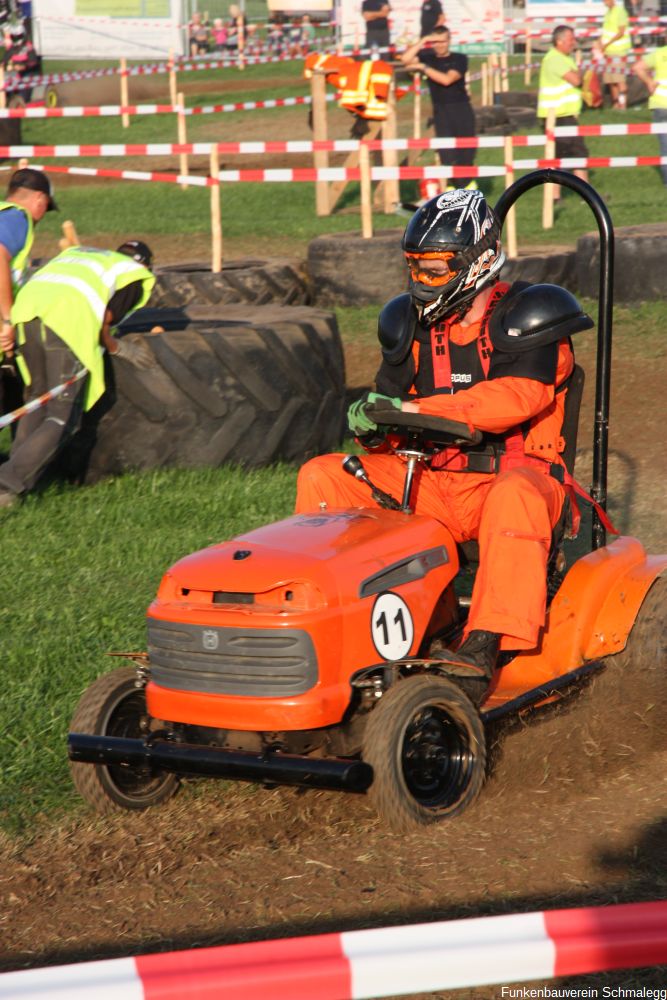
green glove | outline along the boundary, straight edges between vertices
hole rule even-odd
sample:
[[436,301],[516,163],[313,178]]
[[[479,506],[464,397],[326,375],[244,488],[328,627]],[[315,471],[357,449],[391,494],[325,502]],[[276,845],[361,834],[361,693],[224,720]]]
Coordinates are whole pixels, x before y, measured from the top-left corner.
[[357,437],[377,430],[377,425],[366,413],[366,406],[378,404],[401,410],[401,399],[397,397],[390,397],[374,392],[368,392],[349,407],[347,417],[350,431]]

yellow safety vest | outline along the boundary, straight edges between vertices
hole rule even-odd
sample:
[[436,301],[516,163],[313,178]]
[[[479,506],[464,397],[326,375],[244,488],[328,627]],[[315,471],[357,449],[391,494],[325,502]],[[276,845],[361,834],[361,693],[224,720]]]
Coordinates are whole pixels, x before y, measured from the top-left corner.
[[7,202],[0,202],[0,212],[3,211],[13,209],[20,211],[26,218],[28,225],[26,240],[23,246],[11,260],[10,265],[13,297],[15,298],[19,288],[24,283],[25,275],[34,238],[34,231],[32,215],[22,206],[10,201]]
[[624,26],[626,30],[623,36],[607,46],[605,50],[605,55],[623,55],[630,51],[632,44],[628,29],[628,15],[624,8],[617,4],[612,8],[607,10],[603,20],[601,40],[604,46]]
[[651,109],[667,109],[667,46],[664,46],[646,55],[643,60],[648,67],[654,70],[654,78],[657,84],[657,88],[653,94],[649,97],[648,107]]
[[578,68],[573,58],[552,47],[543,58],[540,71],[537,116],[545,119],[552,110],[557,118],[579,114],[582,106],[582,100],[581,89],[573,85],[564,79],[564,74],[572,70],[578,72]]

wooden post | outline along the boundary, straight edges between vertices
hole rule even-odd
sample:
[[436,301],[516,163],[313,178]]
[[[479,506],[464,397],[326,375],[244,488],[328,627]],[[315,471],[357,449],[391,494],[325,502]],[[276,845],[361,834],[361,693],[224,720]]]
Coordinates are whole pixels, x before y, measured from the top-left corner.
[[178,102],[177,93],[177,79],[175,67],[174,53],[172,48],[169,50],[168,67],[169,85],[170,101],[173,107]]
[[243,16],[239,15],[236,20],[237,30],[238,62],[238,66],[241,71],[245,68],[245,58],[244,54],[245,38]]
[[23,169],[29,166],[29,159],[24,157],[19,159],[17,169]]
[[488,69],[488,65],[487,61],[483,61],[481,65],[481,102],[483,108],[489,105],[489,92]]
[[211,223],[212,245],[212,273],[219,273],[222,269],[222,237],[219,175],[220,169],[218,147],[214,145],[211,150],[210,157],[210,175],[214,182],[211,186]]
[[[553,184],[545,184],[543,187],[543,200],[542,223],[544,229],[549,229],[553,227],[554,219],[554,196],[555,192]],[[550,160],[555,158],[555,140],[553,137],[553,130],[555,126],[555,111],[549,110],[546,120],[546,124],[545,159]]]
[[490,92],[490,102],[493,106],[495,103],[495,95],[500,92],[500,87],[498,63],[498,57],[496,53],[492,52],[489,57]]
[[531,82],[531,73],[532,49],[532,36],[531,36],[529,27],[527,24],[525,31],[525,58],[524,83],[527,87]]
[[372,211],[371,186],[371,174],[370,155],[368,143],[364,142],[360,143],[359,156],[361,197],[361,208],[362,238],[367,239],[373,237]]
[[507,51],[500,52],[500,63],[501,89],[503,93],[509,92],[508,67],[508,62]]
[[[329,214],[332,212],[348,183],[346,179],[334,181],[328,186],[328,198]],[[357,168],[359,164],[359,148],[348,154],[343,165],[343,170],[353,169]],[[383,122],[376,121],[371,124],[369,132],[365,136],[365,142],[369,143],[378,138]],[[375,191],[376,208],[380,208],[380,202],[379,198],[382,194],[382,187],[380,183]]]
[[[121,106],[126,107],[129,105],[129,93],[127,67],[127,61],[125,57],[121,57],[120,62],[120,100]],[[122,128],[129,128],[130,120],[128,113],[122,113]]]
[[[518,256],[517,242],[515,206],[511,206],[505,221],[505,247],[508,259],[514,259]],[[506,136],[504,142],[505,164],[505,189],[509,188],[514,181],[513,148],[512,136]]]
[[[387,117],[383,123],[381,133],[382,139],[392,140],[397,138],[396,106],[394,81],[392,81],[387,101]],[[397,177],[382,182],[383,200],[383,209],[386,214],[392,214],[400,201],[399,181]],[[382,149],[382,162],[384,167],[398,168],[398,153],[396,149]]]
[[[184,113],[184,94],[180,92],[177,96],[177,102],[179,109],[177,116],[177,126],[178,142],[181,146],[187,144],[186,119]],[[188,177],[189,173],[189,169],[188,156],[186,152],[179,153],[180,173],[183,177]],[[188,190],[188,185],[183,183],[181,186],[182,190]]]
[[[326,79],[323,73],[314,71],[311,80],[313,139],[317,142],[327,140]],[[331,214],[328,185],[327,181],[318,179],[315,183],[316,199],[316,215],[321,216],[327,216]],[[314,166],[316,170],[326,169],[329,165],[329,156],[327,150],[321,151],[316,150],[313,155]]]
[[[412,137],[420,140],[422,128],[421,101],[421,73],[415,73],[413,78],[414,96]],[[407,163],[410,165],[417,163],[420,155],[420,150],[416,149],[408,149]]]
[[62,224],[63,237],[59,241],[59,246],[62,251],[70,247],[80,246],[81,242],[76,231],[73,221],[69,220],[65,220]]
[[0,65],[0,108],[7,108],[7,103],[5,88],[5,72],[4,68]]

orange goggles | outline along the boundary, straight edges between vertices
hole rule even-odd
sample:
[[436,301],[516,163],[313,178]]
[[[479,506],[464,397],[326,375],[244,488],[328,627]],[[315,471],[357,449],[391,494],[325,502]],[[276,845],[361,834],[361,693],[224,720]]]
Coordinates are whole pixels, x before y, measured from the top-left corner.
[[431,252],[433,253],[416,254],[404,253],[413,281],[433,287],[445,286],[459,274],[458,270],[451,268],[450,263],[457,255],[452,252]]

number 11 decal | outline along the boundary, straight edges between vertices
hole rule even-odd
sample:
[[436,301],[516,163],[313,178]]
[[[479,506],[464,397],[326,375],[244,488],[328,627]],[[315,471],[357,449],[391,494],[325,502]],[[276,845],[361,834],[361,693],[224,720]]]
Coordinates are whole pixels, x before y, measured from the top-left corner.
[[373,607],[371,621],[371,631],[373,642],[377,651],[385,660],[396,660],[405,658],[408,654],[414,638],[414,627],[411,614],[407,604],[401,597],[393,593],[388,592],[378,595]]

